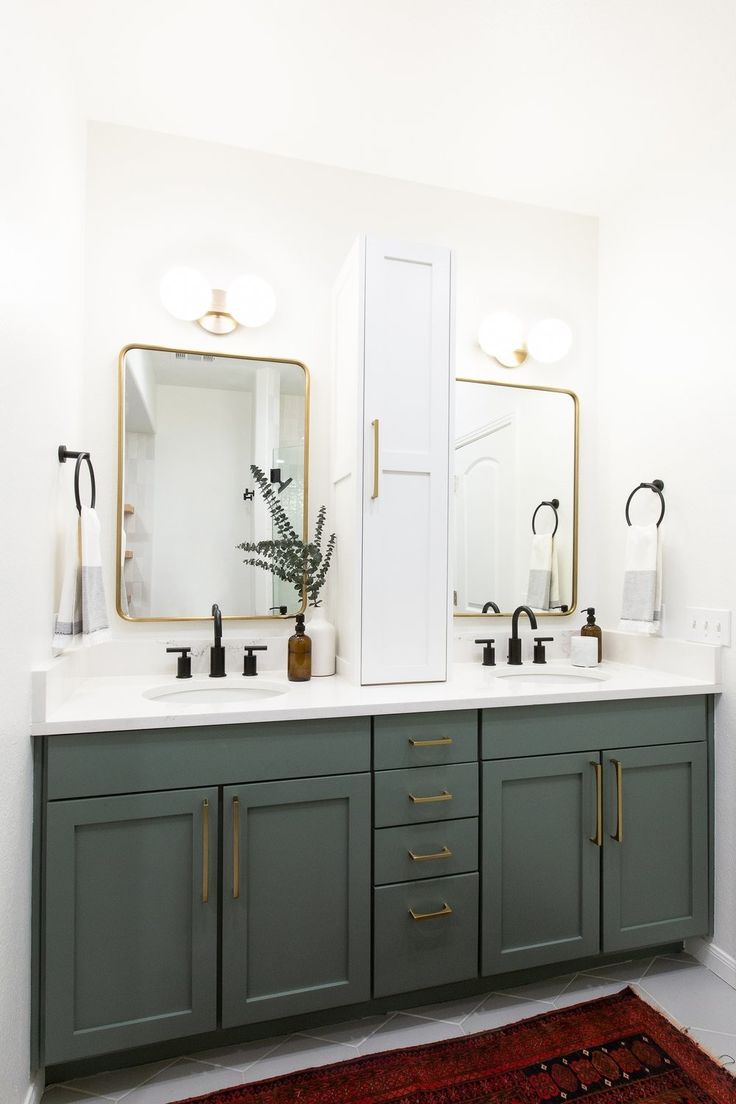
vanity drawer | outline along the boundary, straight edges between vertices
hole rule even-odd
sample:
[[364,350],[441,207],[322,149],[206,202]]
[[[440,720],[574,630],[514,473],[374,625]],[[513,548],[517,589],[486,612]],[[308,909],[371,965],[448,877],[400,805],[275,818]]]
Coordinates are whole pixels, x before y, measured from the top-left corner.
[[495,759],[546,754],[551,750],[562,753],[701,741],[707,739],[708,699],[702,695],[678,697],[530,706],[482,710],[482,759]]
[[476,871],[478,867],[478,818],[463,819],[379,829],[374,832],[374,884],[380,885]]
[[478,757],[478,711],[457,711],[379,716],[374,719],[374,765],[376,770],[406,768],[456,762],[475,762]]
[[378,997],[470,979],[478,976],[478,874],[464,874],[376,888],[374,892],[374,996]]
[[370,770],[370,718],[343,718],[333,719],[260,723],[53,736],[47,739],[47,795],[49,800],[65,798],[219,785],[366,772]]
[[377,772],[375,776],[374,805],[374,827],[379,827],[474,817],[478,815],[478,764],[470,763]]

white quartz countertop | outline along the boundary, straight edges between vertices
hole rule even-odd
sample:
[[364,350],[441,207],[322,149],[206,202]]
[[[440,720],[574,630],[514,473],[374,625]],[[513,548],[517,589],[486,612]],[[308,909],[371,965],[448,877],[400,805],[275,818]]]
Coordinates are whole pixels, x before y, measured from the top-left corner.
[[[590,670],[591,678],[565,685],[558,677],[584,676],[586,672],[559,659],[540,668],[528,663],[521,668],[483,667],[479,662],[454,664],[447,682],[369,686],[358,686],[337,675],[297,685],[267,671],[249,680],[235,673],[217,683],[235,689],[248,685],[285,691],[274,696],[246,702],[186,704],[158,701],[144,695],[150,691],[213,687],[213,681],[202,675],[186,681],[162,675],[137,675],[78,677],[70,679],[63,693],[45,693],[44,679],[48,671],[34,673],[34,708],[32,735],[45,735],[298,720],[446,710],[496,708],[718,693],[720,689],[715,666],[711,677],[702,667],[694,677],[627,663],[606,662]],[[533,679],[514,677],[514,673],[537,677]]]

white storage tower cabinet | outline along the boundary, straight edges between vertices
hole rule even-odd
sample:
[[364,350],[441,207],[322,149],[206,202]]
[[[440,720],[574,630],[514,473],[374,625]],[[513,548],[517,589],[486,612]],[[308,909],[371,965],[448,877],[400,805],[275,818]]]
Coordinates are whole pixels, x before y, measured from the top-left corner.
[[446,680],[449,612],[448,551],[449,438],[453,353],[451,250],[360,236],[355,243],[337,281],[333,305],[333,436],[332,443],[333,518],[338,537],[331,604],[337,631],[337,672],[361,684],[437,681]]

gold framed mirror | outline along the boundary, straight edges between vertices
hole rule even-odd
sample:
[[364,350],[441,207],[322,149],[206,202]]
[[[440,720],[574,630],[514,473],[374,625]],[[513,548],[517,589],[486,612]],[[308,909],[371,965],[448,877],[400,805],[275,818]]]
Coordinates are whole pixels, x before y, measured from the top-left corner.
[[237,546],[280,538],[268,501],[278,503],[296,539],[307,540],[310,378],[307,366],[296,360],[197,351],[131,343],[121,350],[118,363],[118,467],[116,585],[116,612],[128,622],[210,620],[212,603],[218,602],[226,619],[256,619],[293,616],[306,608],[305,587],[244,562],[249,552]]
[[570,616],[577,604],[579,472],[579,399],[568,389],[459,377],[455,380],[453,609],[456,617],[507,616],[520,604],[530,605],[539,616]]

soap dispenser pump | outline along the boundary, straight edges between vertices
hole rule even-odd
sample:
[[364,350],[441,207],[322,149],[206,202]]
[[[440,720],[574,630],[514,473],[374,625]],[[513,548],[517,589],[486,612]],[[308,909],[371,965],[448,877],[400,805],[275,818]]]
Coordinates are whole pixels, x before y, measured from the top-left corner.
[[297,614],[295,632],[288,640],[288,680],[295,682],[309,681],[311,677],[311,638],[305,634],[304,614]]
[[597,639],[598,653],[598,662],[602,662],[602,630],[596,623],[594,606],[582,610],[587,616],[587,620],[585,625],[581,629],[580,635],[584,637],[592,637]]

